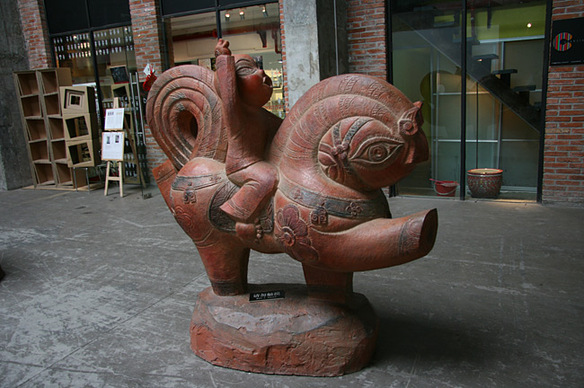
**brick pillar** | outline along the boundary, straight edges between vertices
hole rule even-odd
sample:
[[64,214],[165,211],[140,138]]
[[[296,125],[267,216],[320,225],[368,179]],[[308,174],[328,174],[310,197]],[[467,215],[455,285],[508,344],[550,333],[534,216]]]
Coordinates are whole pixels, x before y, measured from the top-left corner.
[[349,58],[349,71],[353,73],[360,73],[386,79],[388,68],[386,61],[386,18],[385,1],[373,0],[348,0],[347,19],[347,23]]
[[28,60],[30,68],[33,69],[52,67],[53,64],[48,33],[48,28],[43,0],[18,0],[18,7],[23,28],[23,32]]
[[283,86],[283,92],[285,107],[286,111],[289,111],[290,107],[289,101],[288,74],[287,68],[286,45],[286,39],[284,25],[285,18],[284,15],[284,0],[279,0],[279,8],[280,28],[281,44],[282,64]]
[[[159,1],[157,0],[129,0],[136,59],[138,73],[142,81],[146,80],[143,71],[147,64],[151,64],[155,68],[156,74],[160,75],[165,69],[163,66],[164,45],[162,39],[162,32],[163,28],[161,23]],[[147,151],[147,158],[150,174],[153,168],[163,163],[167,159],[152,136],[150,129],[146,124],[145,132]]]
[[[549,66],[548,79],[548,91],[546,103],[546,117],[544,151],[543,194],[543,203],[558,203],[584,206],[584,65],[566,66]],[[552,21],[583,17],[584,11],[580,1],[553,0]]]

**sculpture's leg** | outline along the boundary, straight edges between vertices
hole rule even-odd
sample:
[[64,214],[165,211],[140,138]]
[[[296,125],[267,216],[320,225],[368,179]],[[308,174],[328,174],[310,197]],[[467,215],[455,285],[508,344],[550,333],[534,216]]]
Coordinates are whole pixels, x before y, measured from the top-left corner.
[[216,244],[208,246],[199,246],[197,247],[213,289],[214,293],[220,296],[226,296],[242,294],[247,291],[247,277],[249,257],[249,249],[237,246],[231,246],[228,241],[221,244]]
[[346,303],[353,294],[353,283],[352,285],[353,276],[353,272],[334,272],[313,267],[303,264],[303,270],[308,289],[309,296],[319,299],[329,300],[342,303]]

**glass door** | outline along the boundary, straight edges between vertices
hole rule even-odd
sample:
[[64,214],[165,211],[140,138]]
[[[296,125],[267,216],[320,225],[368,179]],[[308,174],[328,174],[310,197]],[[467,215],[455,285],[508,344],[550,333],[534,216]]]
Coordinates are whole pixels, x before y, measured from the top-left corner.
[[[537,0],[505,5],[472,1],[468,1],[467,28],[467,53],[466,64],[469,80],[466,95],[466,143],[466,169],[501,170],[502,178],[499,198],[536,200],[540,132],[542,128],[540,107],[541,101],[543,58],[545,34],[545,1]],[[471,196],[478,196],[470,190]]]
[[452,196],[457,194],[457,180],[460,175],[461,161],[460,145],[461,133],[461,107],[462,77],[460,44],[461,34],[460,16],[461,17],[460,1],[445,1],[441,2],[429,1],[414,5],[406,1],[396,1],[392,7],[393,13],[393,83],[412,100],[423,102],[422,112],[424,119],[423,129],[426,135],[431,151],[430,160],[417,166],[413,173],[400,182],[398,189],[400,194],[423,195],[435,195],[435,181],[452,182],[445,195]]

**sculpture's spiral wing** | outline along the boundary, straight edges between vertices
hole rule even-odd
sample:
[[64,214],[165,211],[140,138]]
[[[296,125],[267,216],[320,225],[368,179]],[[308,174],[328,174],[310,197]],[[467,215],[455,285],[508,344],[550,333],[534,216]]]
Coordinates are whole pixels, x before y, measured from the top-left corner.
[[155,139],[174,166],[178,170],[194,157],[206,157],[223,162],[225,158],[227,144],[226,139],[226,133],[222,118],[222,105],[213,83],[213,72],[203,67],[192,65],[185,65],[169,69],[158,78],[149,92],[146,109],[147,122]]

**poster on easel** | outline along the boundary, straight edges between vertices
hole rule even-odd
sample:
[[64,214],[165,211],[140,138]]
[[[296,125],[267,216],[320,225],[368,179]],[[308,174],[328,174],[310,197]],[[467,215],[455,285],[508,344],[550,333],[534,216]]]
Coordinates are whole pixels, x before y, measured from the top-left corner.
[[120,131],[124,129],[124,122],[125,108],[115,108],[113,109],[108,109],[106,110],[104,130],[107,131]]
[[110,132],[102,132],[102,155],[101,159],[105,161],[124,161],[124,132],[117,132],[114,131]]

